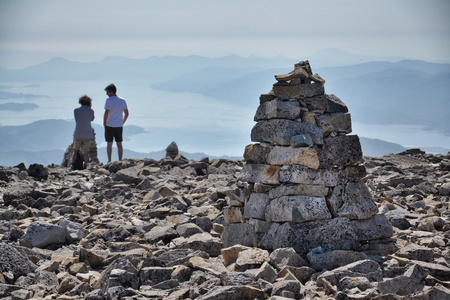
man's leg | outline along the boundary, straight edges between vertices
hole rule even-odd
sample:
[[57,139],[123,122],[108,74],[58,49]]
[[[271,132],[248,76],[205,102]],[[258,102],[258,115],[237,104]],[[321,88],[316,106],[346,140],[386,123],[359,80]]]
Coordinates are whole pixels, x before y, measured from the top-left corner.
[[116,143],[118,150],[118,155],[119,161],[121,161],[123,156],[123,149],[122,142],[116,142]]
[[107,142],[107,149],[108,163],[111,162],[112,150],[112,148],[113,142]]

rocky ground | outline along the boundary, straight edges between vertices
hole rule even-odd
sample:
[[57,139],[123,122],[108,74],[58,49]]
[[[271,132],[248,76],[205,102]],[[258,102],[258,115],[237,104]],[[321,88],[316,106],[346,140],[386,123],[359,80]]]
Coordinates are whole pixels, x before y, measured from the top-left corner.
[[220,236],[226,225],[222,210],[240,183],[236,180],[244,161],[214,160],[191,161],[181,156],[160,160],[126,160],[105,165],[93,164],[87,170],[75,171],[56,165],[45,167],[39,165],[8,167],[0,167],[0,296],[6,299],[286,299],[450,299],[450,213],[449,208],[450,186],[450,155],[430,155],[417,149],[394,155],[364,158],[367,172],[365,180],[381,213],[385,214],[394,227],[394,236],[385,247],[368,251],[333,251],[325,253],[319,248],[302,257],[290,248],[283,248],[273,251],[236,245],[224,249]]

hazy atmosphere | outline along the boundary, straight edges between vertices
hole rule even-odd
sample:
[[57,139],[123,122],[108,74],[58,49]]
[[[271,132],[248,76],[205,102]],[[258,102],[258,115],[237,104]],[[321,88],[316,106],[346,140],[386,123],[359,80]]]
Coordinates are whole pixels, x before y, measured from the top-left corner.
[[269,0],[247,1],[228,0],[224,1],[195,0],[191,1],[134,1],[47,1],[8,1],[2,0],[0,12],[0,35],[1,41],[0,68],[20,68],[40,63],[57,56],[76,61],[91,62],[100,60],[107,56],[125,56],[131,58],[144,58],[155,55],[199,55],[213,57],[235,54],[243,56],[255,55],[262,56],[284,56],[297,59],[321,49],[332,47],[351,53],[375,56],[397,56],[408,58],[450,62],[450,2],[445,0],[358,1],[336,1],[332,0],[310,1],[291,0],[279,2]]
[[[295,62],[309,59],[313,70],[326,79],[326,92],[335,94],[347,104],[352,115],[353,132],[361,137],[377,139],[407,147],[425,147],[447,151],[450,147],[450,136],[446,112],[450,110],[449,96],[445,89],[450,80],[450,1],[331,1],[197,1],[8,1],[0,0],[0,137],[8,141],[0,150],[11,156],[20,150],[35,151],[64,150],[70,142],[73,125],[57,125],[64,138],[53,132],[51,138],[39,139],[31,148],[24,132],[33,137],[40,126],[19,127],[38,121],[55,119],[73,122],[73,111],[81,94],[92,96],[98,146],[104,147],[102,123],[103,107],[106,97],[103,88],[113,81],[118,87],[118,94],[127,100],[130,111],[129,126],[136,126],[127,131],[124,148],[142,153],[162,150],[174,139],[182,151],[203,152],[209,155],[241,156],[246,145],[250,143],[250,133],[260,94],[267,93],[274,82],[273,75],[291,71]],[[49,124],[43,124],[41,131],[47,132]]]

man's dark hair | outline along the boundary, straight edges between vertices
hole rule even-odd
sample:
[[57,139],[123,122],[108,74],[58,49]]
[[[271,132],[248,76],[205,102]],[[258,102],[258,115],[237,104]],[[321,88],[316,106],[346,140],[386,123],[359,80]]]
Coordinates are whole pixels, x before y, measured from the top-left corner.
[[117,89],[115,85],[113,84],[109,84],[105,89],[105,91],[113,91],[111,92],[116,93]]
[[86,95],[84,95],[79,98],[79,104],[86,106],[91,107],[92,103],[92,99]]

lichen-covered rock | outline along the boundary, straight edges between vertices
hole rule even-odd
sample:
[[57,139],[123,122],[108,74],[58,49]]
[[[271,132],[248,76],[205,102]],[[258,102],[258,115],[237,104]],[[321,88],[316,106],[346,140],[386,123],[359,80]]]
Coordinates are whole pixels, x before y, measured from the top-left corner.
[[278,99],[273,100],[268,102],[262,103],[258,108],[254,120],[256,121],[272,119],[289,119],[294,120],[300,117],[300,112],[301,112],[299,103],[296,100],[295,102],[291,101],[282,101]]
[[352,220],[355,219],[366,219],[374,215],[378,212],[378,208],[373,200],[371,195],[366,185],[360,182],[350,182],[345,185],[340,185],[335,187],[331,195],[328,199],[328,204],[333,215],[342,217],[346,217]]
[[296,99],[303,99],[308,97],[312,97],[316,96],[323,95],[325,91],[324,89],[324,85],[320,83],[302,84],[291,85],[287,84],[279,83],[275,83],[273,86],[273,91],[278,98],[283,100]]
[[270,120],[263,120],[257,123],[253,128],[251,132],[251,140],[254,142],[263,142],[270,143],[273,145],[277,145],[286,146],[290,145],[292,137],[301,134],[309,134],[312,138],[314,144],[321,145],[323,144],[323,133],[321,128],[317,126],[305,123],[282,119],[272,119]]
[[309,168],[314,169],[318,169],[320,164],[318,154],[316,150],[307,147],[297,148],[287,147],[275,146],[268,154],[266,162],[271,165],[303,165]]
[[266,220],[269,222],[285,222],[300,223],[328,219],[332,217],[326,204],[325,198],[321,197],[314,197],[297,195],[295,196],[284,196],[271,200],[266,209]]

